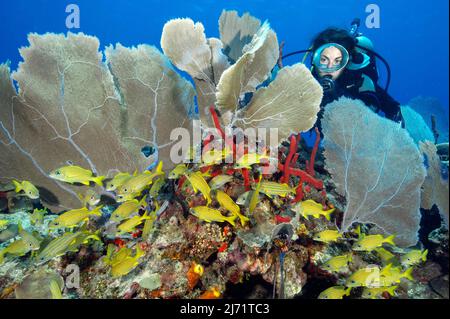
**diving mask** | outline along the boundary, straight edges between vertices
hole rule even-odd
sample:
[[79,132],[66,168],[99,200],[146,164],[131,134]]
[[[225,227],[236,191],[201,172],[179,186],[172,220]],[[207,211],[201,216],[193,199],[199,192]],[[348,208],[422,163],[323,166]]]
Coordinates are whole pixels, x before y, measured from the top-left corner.
[[[346,67],[349,61],[349,54],[347,50],[342,46],[336,43],[327,43],[318,48],[315,52],[313,56],[312,62],[315,67],[320,71],[324,73],[333,73],[342,69]],[[326,58],[323,60],[323,55],[324,51],[331,47],[337,48],[341,53],[342,57],[339,63],[330,67],[329,64],[324,61],[328,62]]]

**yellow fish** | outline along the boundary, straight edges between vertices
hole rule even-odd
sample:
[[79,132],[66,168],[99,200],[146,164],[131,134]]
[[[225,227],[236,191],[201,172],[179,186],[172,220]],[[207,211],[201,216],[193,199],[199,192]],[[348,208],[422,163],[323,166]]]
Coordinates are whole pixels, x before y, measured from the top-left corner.
[[313,239],[320,242],[327,243],[335,242],[339,239],[343,237],[343,235],[337,230],[325,230],[315,235]]
[[343,286],[333,286],[320,293],[318,299],[343,299],[344,296],[349,296],[352,288],[351,287],[347,288]]
[[81,222],[86,221],[90,218],[88,217],[94,215],[98,216],[102,216],[101,209],[104,206],[100,206],[91,211],[90,211],[85,207],[78,209],[68,211],[59,216],[50,223],[49,228],[72,228],[78,226]]
[[366,267],[358,270],[349,277],[346,282],[345,286],[350,287],[373,287],[380,284],[381,276],[381,270],[377,267]]
[[330,210],[325,210],[323,209],[323,205],[318,203],[313,200],[307,200],[300,202],[294,206],[293,210],[298,213],[305,218],[308,219],[312,216],[315,218],[320,218],[320,216],[325,216],[326,220],[330,220],[330,214],[334,212],[336,208],[328,209]]
[[154,173],[147,171],[139,175],[135,176],[128,180],[122,185],[117,188],[118,200],[121,202],[132,196],[136,197],[148,186],[152,184],[154,178],[163,175],[162,166],[163,162],[160,161]]
[[115,191],[118,187],[122,185],[127,181],[132,178],[132,177],[137,175],[137,170],[134,175],[130,175],[129,173],[119,173],[115,175],[112,179],[106,183],[106,191]]
[[258,180],[258,181],[257,185],[251,196],[249,204],[249,213],[252,214],[256,207],[258,203],[259,199],[259,195],[261,187],[262,175],[261,175]]
[[101,241],[97,234],[92,233],[85,231],[79,231],[74,233],[70,232],[66,232],[61,236],[54,239],[46,246],[41,250],[36,258],[36,263],[39,265],[44,263],[52,259],[63,255],[69,251],[77,251],[79,246],[84,243],[87,243],[89,239],[93,239],[99,241]]
[[388,292],[390,296],[394,296],[395,294],[395,290],[399,287],[397,286],[392,286],[390,287],[386,287],[372,288],[364,287],[362,294],[362,298],[367,299],[376,299],[381,297],[381,296],[384,292]]
[[40,246],[40,242],[33,235],[26,231],[22,229],[21,225],[19,223],[19,234],[21,238],[13,242],[7,247],[0,251],[0,264],[2,264],[4,260],[4,255],[8,254],[19,257],[19,256],[23,256],[29,252],[32,251],[38,250]]
[[121,262],[127,258],[132,256],[132,249],[129,248],[125,246],[121,248],[116,252],[116,248],[114,244],[109,244],[107,250],[107,254],[103,261],[106,265],[114,266]]
[[148,212],[144,212],[146,213],[142,216],[137,215],[130,218],[126,220],[117,227],[117,235],[122,235],[126,233],[129,233],[135,230],[135,228],[141,224],[146,220],[150,219],[151,218],[148,214]]
[[154,211],[152,211],[149,215],[149,219],[148,219],[145,221],[141,236],[143,240],[147,240],[150,233],[153,228],[153,225],[157,218],[157,212],[159,209],[159,205],[157,204]]
[[165,180],[164,176],[160,176],[162,177],[157,178],[155,182],[153,182],[153,184],[150,189],[149,192],[150,197],[153,198],[157,197],[161,189],[165,184]]
[[355,251],[365,251],[369,252],[383,245],[383,243],[388,243],[392,245],[396,245],[393,241],[396,235],[392,235],[386,238],[379,234],[375,235],[365,235],[353,245],[352,249]]
[[215,190],[220,188],[233,180],[233,176],[227,175],[218,175],[211,179],[211,180],[209,183],[210,188],[211,190]]
[[12,181],[15,187],[15,192],[18,193],[23,190],[25,196],[29,197],[31,199],[38,199],[39,197],[39,191],[31,182],[27,181],[17,182],[19,181],[13,180]]
[[191,209],[191,213],[198,218],[207,222],[223,222],[228,221],[231,225],[235,226],[234,220],[238,217],[237,216],[233,216],[229,217],[223,216],[218,210],[210,208],[206,206],[198,206]]
[[9,224],[9,220],[0,220],[0,229],[2,229]]
[[203,153],[202,156],[202,166],[216,165],[218,164],[225,163],[227,158],[234,153],[228,148],[224,148],[223,150],[212,149]]
[[340,272],[344,270],[348,265],[349,262],[352,262],[353,258],[352,252],[344,255],[334,257],[329,260],[322,265],[322,269],[323,268],[331,272]]
[[85,193],[84,195],[80,194],[78,194],[78,196],[80,199],[82,203],[82,206],[86,206],[91,207],[95,206],[100,202],[101,196],[93,190],[92,189],[88,189]]
[[84,185],[90,185],[91,181],[95,183],[100,186],[103,186],[102,182],[105,178],[105,176],[94,176],[92,171],[83,168],[78,166],[65,166],[50,172],[49,176],[54,179],[64,182],[72,184],[76,183],[80,183]]
[[384,264],[387,264],[392,263],[392,262],[395,257],[396,256],[389,251],[382,247],[377,247],[379,248],[375,248],[374,250],[380,257]]
[[401,264],[405,267],[408,267],[420,264],[423,260],[425,263],[428,252],[427,248],[426,250],[415,249],[410,251],[401,257],[400,260]]
[[111,215],[110,220],[114,222],[119,222],[127,218],[134,213],[139,211],[139,209],[145,207],[147,195],[146,195],[139,201],[135,199],[123,202],[120,206],[115,209]]
[[55,280],[51,280],[50,285],[50,289],[52,297],[52,299],[62,299],[61,287],[60,287],[59,283]]
[[296,192],[295,188],[290,187],[289,185],[285,183],[283,184],[275,182],[269,181],[262,181],[261,184],[260,188],[260,192],[263,193],[269,197],[274,196],[286,197],[289,193],[295,194]]
[[191,184],[193,188],[196,193],[199,191],[203,194],[204,197],[207,201],[207,205],[210,205],[212,200],[210,194],[211,190],[209,186],[205,180],[202,176],[200,172],[193,172],[193,173],[185,175]]
[[235,169],[239,169],[246,168],[251,169],[251,166],[256,164],[260,164],[262,159],[264,159],[269,160],[269,156],[265,155],[261,155],[256,153],[247,153],[249,154],[245,154],[239,158],[234,166]]
[[216,198],[220,205],[224,208],[232,213],[232,215],[237,216],[240,220],[242,226],[246,226],[245,225],[249,220],[250,219],[240,213],[240,209],[238,205],[234,202],[230,196],[224,192],[220,190],[219,189],[216,193]]
[[113,265],[111,269],[111,273],[113,277],[120,277],[126,275],[132,271],[135,267],[139,265],[139,259],[146,254],[145,253],[140,247],[139,244],[136,247],[136,251],[134,256],[132,257],[130,256],[125,258],[121,261]]
[[42,224],[43,220],[44,220],[44,216],[47,212],[47,210],[45,209],[34,209],[33,212],[30,217],[30,220],[33,225],[38,225]]
[[405,278],[411,281],[415,280],[414,279],[412,275],[413,268],[412,267],[407,269],[406,271],[402,273],[401,268],[402,267],[392,267],[392,264],[387,265],[382,271],[381,276],[381,282],[380,286],[388,287],[393,285],[396,283],[400,283],[402,278]]
[[179,164],[169,173],[168,178],[169,179],[177,179],[181,177],[182,175],[186,173],[188,169],[186,165],[184,164]]

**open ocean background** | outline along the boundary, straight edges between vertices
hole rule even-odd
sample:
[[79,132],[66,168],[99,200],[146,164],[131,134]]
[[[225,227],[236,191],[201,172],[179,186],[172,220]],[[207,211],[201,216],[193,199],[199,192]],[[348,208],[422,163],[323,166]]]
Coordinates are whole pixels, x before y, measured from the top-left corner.
[[[0,0],[0,63],[10,60],[12,69],[16,69],[21,58],[17,49],[28,45],[27,36],[29,32],[43,33],[47,32],[64,33],[68,31],[79,32],[97,36],[100,40],[102,49],[106,46],[119,42],[127,47],[143,43],[154,45],[160,49],[160,37],[164,23],[170,19],[180,17],[189,17],[204,24],[207,37],[219,37],[218,19],[223,9],[236,10],[241,14],[247,11],[263,21],[267,19],[277,34],[279,41],[285,41],[284,53],[308,48],[311,40],[317,33],[329,26],[348,28],[355,17],[361,18],[362,24],[360,30],[374,42],[376,51],[386,58],[390,64],[392,72],[390,94],[402,104],[406,104],[410,99],[420,95],[438,98],[448,115],[449,95],[449,44],[449,0],[374,0],[370,1],[352,0],[329,1],[303,0],[288,1],[284,0],[273,1],[253,0],[199,0],[195,1],[165,0],[71,0]],[[81,13],[81,25],[79,29],[67,29],[65,23],[67,15],[65,11],[67,5],[73,3],[79,6]],[[369,13],[365,13],[368,4],[376,4],[380,7],[381,20],[380,29],[367,29],[364,22]],[[297,55],[284,60],[285,65],[298,62],[302,57]],[[379,64],[379,71],[384,74],[384,66]],[[382,76],[380,83],[383,87],[386,77]]]

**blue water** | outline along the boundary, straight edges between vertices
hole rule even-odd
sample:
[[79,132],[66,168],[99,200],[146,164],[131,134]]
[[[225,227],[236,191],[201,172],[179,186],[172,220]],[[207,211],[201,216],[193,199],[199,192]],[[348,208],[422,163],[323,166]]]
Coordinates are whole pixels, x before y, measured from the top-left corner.
[[[448,88],[449,60],[448,32],[449,24],[449,0],[373,0],[369,1],[353,0],[321,0],[270,1],[256,0],[199,0],[195,1],[165,0],[74,0],[70,1],[52,0],[0,0],[0,62],[10,60],[14,70],[21,59],[17,48],[27,45],[27,33],[32,32],[42,33],[49,32],[82,32],[99,37],[102,47],[119,42],[126,46],[148,43],[160,47],[160,37],[163,25],[169,19],[179,17],[189,17],[204,24],[208,37],[218,37],[218,19],[223,8],[238,10],[241,14],[246,11],[262,20],[268,19],[272,27],[277,33],[279,41],[285,40],[285,53],[306,48],[316,33],[329,26],[348,27],[353,18],[358,17],[363,21],[361,31],[372,39],[378,52],[388,60],[392,70],[390,94],[402,104],[419,95],[437,97],[448,112],[449,98]],[[67,14],[64,9],[71,3],[77,4],[81,11],[81,22],[80,29],[67,30],[65,23]],[[368,14],[365,10],[367,5],[372,3],[380,6],[380,29],[366,29],[364,22]],[[298,56],[285,60],[286,65],[297,62]]]

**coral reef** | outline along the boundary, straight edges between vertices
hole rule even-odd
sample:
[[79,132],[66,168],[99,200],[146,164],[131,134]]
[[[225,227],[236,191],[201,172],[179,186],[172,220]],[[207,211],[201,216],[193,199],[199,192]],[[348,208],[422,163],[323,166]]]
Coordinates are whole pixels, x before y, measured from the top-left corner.
[[[427,230],[421,244],[417,243],[420,199],[425,210],[435,204],[448,223],[448,202],[443,201],[441,189],[447,187],[436,147],[426,142],[420,144],[421,152],[405,129],[374,114],[358,101],[343,99],[327,107],[324,117],[324,149],[320,147],[321,135],[317,128],[314,146],[309,149],[300,134],[312,129],[320,109],[322,89],[302,63],[282,68],[270,83],[266,83],[279,57],[278,37],[268,24],[246,14],[240,17],[235,11],[223,11],[219,21],[220,39],[206,37],[203,25],[188,18],[169,20],[162,30],[161,44],[164,54],[148,44],[130,48],[117,44],[100,53],[98,39],[83,34],[53,35],[29,35],[30,46],[21,50],[24,61],[11,76],[8,65],[0,65],[0,182],[0,273],[0,298],[147,298],[151,299],[282,298],[317,298],[334,285],[349,298],[448,298],[448,227]],[[189,120],[199,116],[202,126],[217,131],[203,133],[197,146],[202,152],[200,162],[187,158],[183,164],[170,161],[172,128],[192,128]],[[280,144],[275,155],[265,136],[261,136],[262,150],[252,149],[245,138],[225,138],[228,129],[269,128],[278,128]],[[37,185],[39,199],[13,186],[12,179]],[[379,271],[379,286],[373,286],[373,279],[356,277],[368,269]],[[195,87],[177,73],[170,63],[191,76]],[[205,161],[205,154],[218,155],[213,162]],[[271,161],[276,161],[274,173],[267,170]],[[232,162],[224,161],[229,151],[234,157]],[[64,176],[62,167],[77,174]],[[218,150],[215,142],[225,142]],[[195,111],[194,94],[199,108]],[[427,158],[425,170],[422,154]]]

